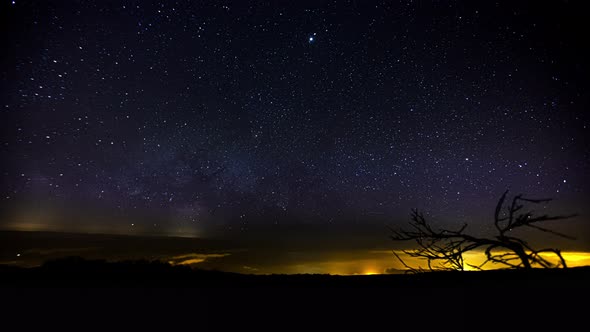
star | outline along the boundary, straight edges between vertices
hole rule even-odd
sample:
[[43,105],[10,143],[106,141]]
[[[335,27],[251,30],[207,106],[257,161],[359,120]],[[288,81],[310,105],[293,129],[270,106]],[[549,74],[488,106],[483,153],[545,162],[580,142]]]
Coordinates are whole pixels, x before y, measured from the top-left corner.
[[[253,220],[261,226],[303,221],[338,224],[363,222],[367,211],[378,211],[385,219],[406,221],[408,209],[416,207],[452,220],[459,214],[487,220],[487,210],[481,207],[509,187],[533,196],[547,192],[584,202],[589,191],[586,168],[589,162],[585,140],[589,118],[583,107],[588,96],[583,80],[589,69],[576,50],[585,46],[556,21],[539,17],[504,16],[504,11],[519,12],[518,6],[507,0],[501,9],[492,6],[473,19],[474,6],[453,5],[461,24],[450,24],[441,13],[425,11],[435,16],[428,24],[429,33],[399,28],[419,24],[404,5],[391,4],[377,16],[363,10],[350,15],[348,7],[318,4],[318,12],[292,1],[278,14],[273,6],[260,8],[263,19],[227,20],[214,3],[196,7],[183,2],[168,7],[155,0],[144,0],[141,5],[100,6],[88,13],[81,3],[55,7],[41,2],[31,7],[9,0],[4,4],[11,7],[8,40],[1,45],[20,57],[0,64],[0,70],[23,78],[4,89],[0,127],[3,164],[0,209],[23,207],[38,211],[40,202],[78,212],[80,206],[123,212],[125,218],[96,218],[88,228],[120,231],[122,219],[127,230],[140,231],[157,222],[157,232],[177,228],[176,221],[194,219],[213,234],[223,227],[247,227],[238,221]],[[45,40],[41,54],[29,47],[36,37]],[[129,217],[136,213],[163,217],[163,221]],[[551,43],[545,43],[542,36],[546,31],[555,31]],[[113,24],[104,25],[86,24],[100,18]],[[34,30],[22,23],[35,16]],[[14,223],[0,217],[0,229]],[[573,212],[586,213],[590,207],[582,205]],[[473,31],[482,42],[473,47]],[[562,47],[554,49],[560,38],[567,38]],[[64,225],[47,221],[48,228]]]
[[318,33],[313,33],[310,37],[309,35],[308,41],[310,44],[314,42],[315,41],[315,37],[317,34]]

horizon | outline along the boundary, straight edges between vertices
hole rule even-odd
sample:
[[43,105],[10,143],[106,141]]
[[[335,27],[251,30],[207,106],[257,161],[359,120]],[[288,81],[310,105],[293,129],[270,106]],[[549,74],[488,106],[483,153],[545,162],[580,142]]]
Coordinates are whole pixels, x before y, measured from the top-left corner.
[[[267,241],[263,242],[235,237],[200,238],[188,237],[111,234],[47,232],[33,231],[0,231],[0,265],[8,265],[31,268],[40,266],[49,261],[71,257],[80,257],[91,260],[105,260],[109,262],[136,261],[160,261],[174,266],[185,265],[195,269],[260,275],[283,274],[371,275],[376,274],[402,274],[411,271],[395,257],[394,252],[413,268],[427,269],[426,261],[407,256],[402,252],[409,247],[395,244],[385,237],[379,240],[370,237],[356,243],[344,243],[345,238],[328,241],[322,245],[317,245],[318,238],[306,239],[312,246],[303,245],[301,240],[291,234],[274,239],[275,243]],[[561,249],[569,267],[590,266],[590,250]],[[484,254],[480,249],[465,254],[465,271],[476,271],[469,264],[478,265],[483,262]],[[506,267],[496,264],[488,264],[483,270],[501,269]],[[276,242],[282,243],[277,247]],[[12,232],[23,234],[10,234]]]

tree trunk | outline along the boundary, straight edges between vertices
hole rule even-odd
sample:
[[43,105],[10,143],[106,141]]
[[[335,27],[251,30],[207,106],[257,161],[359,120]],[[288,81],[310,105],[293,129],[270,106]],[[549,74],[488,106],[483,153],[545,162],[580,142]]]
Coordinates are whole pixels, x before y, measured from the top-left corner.
[[531,268],[531,265],[529,261],[529,258],[524,249],[520,244],[516,244],[518,245],[513,245],[509,247],[519,256],[524,268],[529,269]]

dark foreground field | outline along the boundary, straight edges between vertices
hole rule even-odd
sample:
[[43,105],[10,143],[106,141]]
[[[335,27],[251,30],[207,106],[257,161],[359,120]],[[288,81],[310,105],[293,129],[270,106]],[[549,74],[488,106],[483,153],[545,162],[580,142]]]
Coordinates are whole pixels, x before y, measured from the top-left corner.
[[[18,317],[20,324],[58,323],[58,327],[82,318],[85,323],[105,328],[124,321],[136,330],[138,325],[167,329],[171,326],[196,326],[214,330],[229,325],[265,327],[275,330],[293,329],[302,330],[317,330],[320,325],[335,328],[364,330],[383,326],[416,328],[454,326],[453,330],[471,330],[477,326],[567,328],[587,323],[587,304],[590,299],[590,267],[555,270],[460,272],[448,272],[396,275],[340,276],[320,275],[248,275],[198,270],[155,262],[140,261],[112,263],[72,258],[49,262],[37,268],[0,267],[0,289],[3,317],[14,320]],[[29,319],[42,316],[44,320]]]
[[47,262],[40,267],[26,268],[0,265],[0,286],[5,287],[156,287],[162,288],[171,287],[185,287],[198,289],[251,287],[262,288],[387,288],[402,290],[407,289],[452,288],[483,288],[518,289],[522,291],[526,289],[581,289],[589,287],[590,267],[583,267],[564,269],[505,270],[458,272],[438,272],[414,274],[346,276],[315,274],[283,275],[278,274],[264,275],[242,274],[193,269],[187,266],[174,266],[156,261],[133,261],[109,262],[102,260],[88,260],[77,257],[70,257]]

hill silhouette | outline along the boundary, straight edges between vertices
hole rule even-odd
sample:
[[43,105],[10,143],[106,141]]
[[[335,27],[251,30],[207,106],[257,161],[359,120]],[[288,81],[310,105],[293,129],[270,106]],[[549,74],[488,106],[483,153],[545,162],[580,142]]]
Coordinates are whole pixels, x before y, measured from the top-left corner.
[[587,288],[590,277],[590,267],[581,267],[565,269],[497,270],[460,272],[446,271],[414,274],[345,276],[322,274],[297,274],[293,275],[275,274],[265,275],[243,274],[209,270],[194,269],[187,266],[173,266],[165,262],[142,260],[109,262],[105,260],[90,260],[75,256],[48,261],[39,267],[27,268],[4,265],[0,265],[0,286],[5,287],[105,287],[113,286],[134,287],[163,287],[167,286],[197,288],[249,287],[268,288],[278,287],[283,288],[301,287],[324,288],[353,287],[374,287],[402,289],[414,289],[438,287],[445,288],[505,288],[534,289],[539,287],[572,288]]
[[283,327],[287,324],[305,329],[320,322],[335,327],[349,329],[353,326],[361,330],[373,322],[392,322],[393,326],[410,328],[429,326],[438,327],[454,314],[466,326],[485,323],[503,327],[502,311],[517,312],[519,316],[512,319],[510,326],[546,326],[545,321],[533,319],[540,309],[550,310],[552,318],[561,317],[565,320],[551,320],[559,326],[573,326],[584,321],[585,304],[579,302],[590,295],[588,284],[590,268],[472,271],[467,272],[449,271],[412,274],[347,276],[303,274],[297,275],[252,275],[193,269],[186,266],[175,266],[156,261],[131,261],[111,262],[69,257],[47,262],[40,267],[24,268],[4,265],[0,267],[0,290],[5,317],[22,317],[21,324],[30,320],[31,313],[48,317],[42,324],[67,314],[68,321],[75,317],[83,318],[82,327],[90,323],[102,325],[106,329],[126,322],[130,328],[159,326],[163,329],[182,326],[194,326],[216,328],[225,325]]

